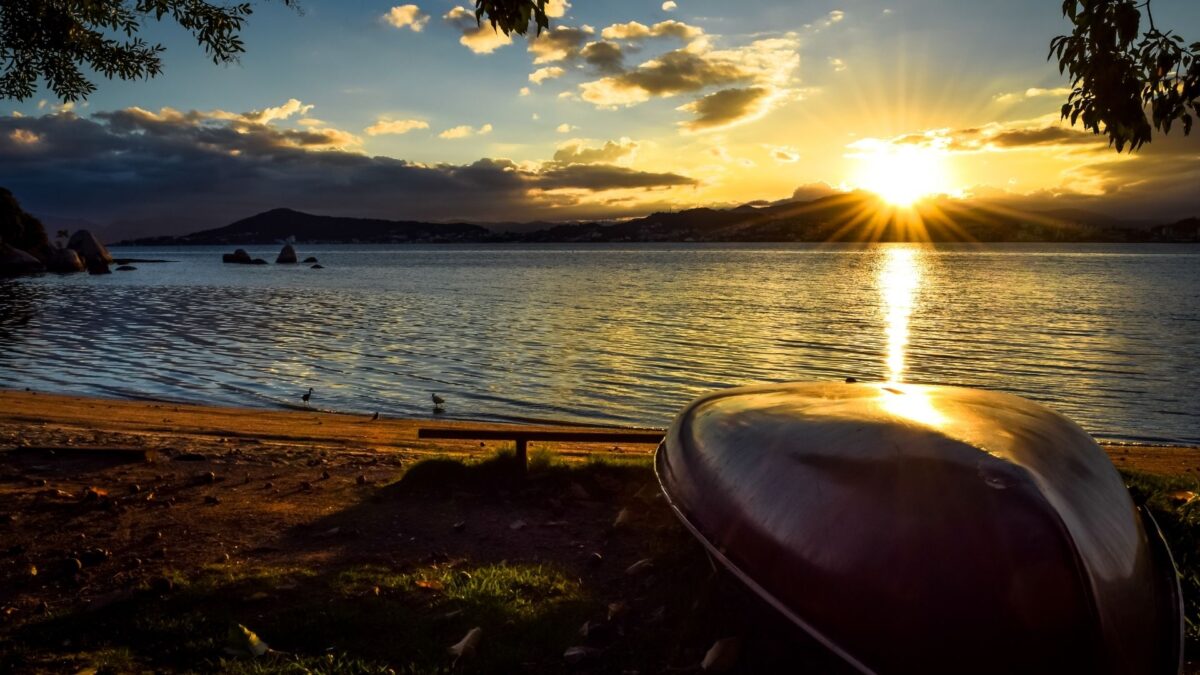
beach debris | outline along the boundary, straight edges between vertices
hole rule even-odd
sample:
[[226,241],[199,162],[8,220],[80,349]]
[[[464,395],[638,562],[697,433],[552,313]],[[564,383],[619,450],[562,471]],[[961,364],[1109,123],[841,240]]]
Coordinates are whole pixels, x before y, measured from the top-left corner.
[[604,622],[589,620],[580,627],[579,632],[580,637],[592,641],[603,640],[612,635],[612,628],[611,624]]
[[521,530],[527,527],[527,523],[523,520],[518,519],[509,524],[509,528],[514,531]]
[[233,646],[225,651],[235,655],[248,655],[254,657],[261,657],[270,651],[269,645],[259,638],[257,634],[242,624],[237,624],[230,632],[230,641]]
[[730,637],[716,641],[708,651],[701,663],[701,669],[705,672],[721,673],[730,671],[736,664],[741,650],[741,639],[737,637]]
[[563,656],[567,663],[574,665],[593,658],[602,653],[602,650],[594,647],[580,645],[570,647],[565,651]]
[[100,564],[107,560],[111,557],[111,552],[107,550],[99,548],[94,548],[83,551],[78,557],[83,566],[92,567]]
[[607,620],[611,622],[621,619],[628,613],[629,609],[628,603],[624,601],[616,601],[609,604],[608,607]]
[[632,520],[632,516],[628,508],[622,508],[619,512],[612,525],[613,528],[619,528],[627,524]]
[[32,577],[36,577],[38,574],[38,568],[34,565],[30,564],[27,571],[28,576]]
[[1168,499],[1177,506],[1181,506],[1186,505],[1197,499],[1197,495],[1195,492],[1188,490],[1176,490],[1167,494]]
[[455,665],[460,659],[469,658],[475,654],[481,641],[482,631],[481,627],[474,627],[468,631],[460,641],[449,648],[449,653],[455,657],[454,661]]
[[653,567],[653,560],[650,558],[645,558],[635,562],[625,570],[626,574],[631,576],[641,574],[650,571]]
[[104,489],[92,486],[84,490],[83,497],[84,501],[98,501],[108,496],[108,492]]

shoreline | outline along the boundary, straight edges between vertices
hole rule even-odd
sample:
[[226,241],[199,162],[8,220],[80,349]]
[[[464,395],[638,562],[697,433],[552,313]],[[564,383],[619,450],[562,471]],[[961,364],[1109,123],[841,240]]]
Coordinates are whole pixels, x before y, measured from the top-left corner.
[[[316,450],[404,453],[415,456],[446,454],[481,454],[503,447],[506,442],[434,441],[417,439],[418,428],[579,431],[649,429],[645,427],[612,426],[553,422],[523,423],[428,418],[372,418],[368,415],[310,410],[283,410],[176,403],[167,401],[113,399],[0,389],[0,450],[17,447],[108,448],[163,448],[183,452],[228,448],[230,443],[277,446],[305,447]],[[1200,474],[1200,448],[1192,446],[1097,440],[1118,468],[1163,475]],[[542,445],[569,459],[593,455],[651,455],[657,444],[554,443]]]

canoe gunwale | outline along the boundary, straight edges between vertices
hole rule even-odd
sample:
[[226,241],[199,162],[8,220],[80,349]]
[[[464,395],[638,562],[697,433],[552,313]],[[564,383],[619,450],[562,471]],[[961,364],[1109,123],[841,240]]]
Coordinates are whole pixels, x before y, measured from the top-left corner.
[[655,450],[654,471],[667,504],[687,530],[703,545],[709,554],[753,593],[826,648],[845,661],[845,663],[864,675],[876,675],[876,672],[854,657],[830,638],[793,612],[784,604],[746,574],[701,532],[686,516],[669,492],[661,470],[660,463],[665,455],[666,437]]

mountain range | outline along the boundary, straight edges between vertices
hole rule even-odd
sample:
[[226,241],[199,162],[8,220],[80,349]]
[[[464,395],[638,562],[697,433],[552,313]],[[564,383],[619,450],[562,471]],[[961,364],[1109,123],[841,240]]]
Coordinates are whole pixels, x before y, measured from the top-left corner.
[[120,243],[140,245],[235,244],[266,244],[288,239],[309,243],[638,242],[805,242],[847,241],[1108,242],[1197,241],[1197,218],[1154,226],[1124,222],[1102,215],[1078,211],[1040,212],[1020,210],[987,201],[970,202],[945,198],[924,200],[907,209],[889,205],[870,193],[852,192],[806,201],[744,206],[728,209],[696,208],[672,212],[660,212],[629,220],[550,224],[507,224],[504,229],[463,222],[441,223],[315,215],[284,208],[264,212],[221,227],[176,237],[149,237]]

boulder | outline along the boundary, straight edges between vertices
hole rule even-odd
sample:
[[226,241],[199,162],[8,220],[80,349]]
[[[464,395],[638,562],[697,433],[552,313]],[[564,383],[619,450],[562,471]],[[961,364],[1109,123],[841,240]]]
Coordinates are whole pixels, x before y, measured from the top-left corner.
[[311,266],[311,269],[324,269],[324,266],[323,266],[319,264],[315,264]]
[[69,239],[67,247],[77,252],[82,259],[89,265],[95,260],[101,261],[107,265],[113,262],[111,255],[99,240],[87,230],[78,230]]
[[49,271],[59,273],[71,273],[83,271],[86,267],[84,260],[75,250],[68,248],[53,247],[49,251],[48,259],[46,265]]
[[224,263],[251,264],[253,261],[247,252],[243,249],[237,249],[233,254],[223,254],[222,259]]
[[292,264],[297,263],[297,256],[294,247],[290,244],[285,244],[281,250],[275,262],[278,264]]
[[317,257],[309,256],[303,260],[303,263],[310,264],[314,264],[318,262],[318,261]]
[[87,260],[86,264],[88,273],[94,275],[110,274],[111,272],[108,263],[103,260],[98,258],[97,258]]
[[251,264],[258,265],[265,265],[270,264],[264,259],[260,258],[256,258],[251,261]]
[[117,271],[135,271],[137,268],[131,265],[121,265],[116,268]]
[[42,272],[46,270],[42,262],[32,255],[26,252],[6,244],[0,243],[0,277],[21,275]]

